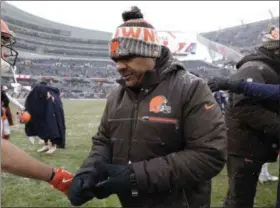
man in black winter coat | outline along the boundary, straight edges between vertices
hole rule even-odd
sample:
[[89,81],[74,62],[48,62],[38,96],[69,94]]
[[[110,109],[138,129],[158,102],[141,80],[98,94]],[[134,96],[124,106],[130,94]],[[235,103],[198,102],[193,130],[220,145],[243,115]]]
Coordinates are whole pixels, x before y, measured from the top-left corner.
[[223,168],[225,163],[226,131],[224,120],[222,114],[207,85],[202,79],[190,74],[180,62],[172,56],[170,50],[162,45],[153,26],[145,20],[140,8],[132,7],[130,11],[125,11],[122,15],[124,21],[117,29],[114,37],[109,43],[109,55],[116,63],[116,67],[122,78],[118,80],[119,86],[108,95],[105,109],[97,132],[92,138],[92,147],[90,153],[76,173],[68,192],[68,197],[72,205],[79,206],[94,198],[103,199],[117,193],[122,207],[144,207],[209,208],[211,196],[211,179],[217,175]]
[[[258,178],[263,164],[267,162],[274,162],[277,158],[279,139],[278,135],[280,122],[279,107],[280,101],[275,101],[261,100],[257,98],[244,96],[243,94],[229,93],[229,103],[226,109],[225,117],[228,130],[228,152],[227,167],[229,179],[229,188],[227,197],[225,203],[225,208],[253,207]],[[278,39],[275,33],[275,27],[263,36],[263,45],[257,49],[256,53],[246,56],[236,65],[237,71],[231,78],[232,81],[239,80],[258,82],[268,84],[280,84],[280,70],[279,47],[279,29],[278,32]]]
[[[56,149],[56,147],[61,148],[65,148],[65,123],[63,105],[60,98],[60,92],[57,88],[50,86],[46,85],[46,83],[39,83],[34,86],[32,90],[29,94],[26,100],[25,105],[26,110],[31,114],[31,121],[27,123],[25,127],[25,131],[27,136],[37,136],[44,140],[46,144],[37,152],[46,152],[52,154]],[[50,141],[50,146],[49,143],[49,139]]]

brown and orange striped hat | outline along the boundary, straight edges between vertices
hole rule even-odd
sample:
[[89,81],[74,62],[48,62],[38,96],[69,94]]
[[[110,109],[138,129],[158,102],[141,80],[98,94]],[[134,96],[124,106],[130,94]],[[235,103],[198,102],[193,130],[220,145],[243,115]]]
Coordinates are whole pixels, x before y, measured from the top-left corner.
[[160,40],[154,27],[149,23],[143,19],[143,15],[138,7],[132,7],[130,11],[123,12],[122,16],[124,23],[117,27],[116,31],[113,35],[113,37],[109,44],[109,53],[110,57],[114,60],[122,59],[128,57],[145,57],[156,58],[160,57],[161,53],[161,47]]

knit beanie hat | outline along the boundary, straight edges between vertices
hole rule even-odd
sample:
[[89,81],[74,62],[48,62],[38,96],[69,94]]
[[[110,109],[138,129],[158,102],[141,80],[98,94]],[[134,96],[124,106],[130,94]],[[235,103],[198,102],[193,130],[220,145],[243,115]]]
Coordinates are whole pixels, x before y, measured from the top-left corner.
[[161,47],[160,40],[154,27],[149,23],[143,19],[143,15],[138,7],[132,7],[130,11],[126,11],[122,13],[122,16],[124,23],[119,26],[114,34],[112,39],[109,44],[109,56],[114,60],[122,59],[128,57],[143,57],[156,58],[160,57],[161,53]]
[[279,34],[279,28],[275,26],[271,26],[268,31],[263,34],[262,43],[263,41],[263,47],[269,50],[274,50],[279,49],[279,41],[280,43]]

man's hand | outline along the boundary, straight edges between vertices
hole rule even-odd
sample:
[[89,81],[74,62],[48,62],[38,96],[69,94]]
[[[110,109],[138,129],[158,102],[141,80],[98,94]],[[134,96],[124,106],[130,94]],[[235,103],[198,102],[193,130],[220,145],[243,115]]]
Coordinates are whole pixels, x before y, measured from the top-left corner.
[[208,81],[208,85],[212,92],[218,91],[221,90],[228,90],[235,93],[239,93],[239,85],[242,80],[238,81],[233,81],[229,79],[225,78],[215,77]]
[[57,170],[56,168],[53,179],[49,182],[53,188],[54,188],[64,193],[65,194],[67,194],[69,187],[72,182],[73,176],[73,174],[67,171],[60,168],[58,168]]
[[114,194],[124,192],[128,192],[132,190],[131,175],[135,173],[134,172],[133,169],[131,165],[119,165],[100,163],[95,166],[97,171],[101,173],[103,175],[108,177],[106,180],[102,181],[95,186],[94,191],[95,196],[99,199],[103,199],[106,198],[112,194]]
[[94,187],[99,181],[101,177],[96,171],[91,171],[93,172],[86,172],[75,175],[73,179],[72,183],[69,188],[69,190],[67,194],[70,201],[72,205],[77,206],[79,206],[94,198],[95,195],[94,195],[93,191]]

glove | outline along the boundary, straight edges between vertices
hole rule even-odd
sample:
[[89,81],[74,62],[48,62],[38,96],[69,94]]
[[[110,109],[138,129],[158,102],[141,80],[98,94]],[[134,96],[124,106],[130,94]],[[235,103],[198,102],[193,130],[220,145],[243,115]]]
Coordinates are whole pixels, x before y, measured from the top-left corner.
[[79,206],[94,198],[93,188],[100,180],[100,176],[95,170],[90,172],[85,172],[78,174],[74,177],[71,185],[70,186],[68,193],[68,198],[72,205],[77,206]]
[[242,80],[233,81],[229,79],[225,78],[215,77],[208,81],[208,85],[212,92],[218,91],[221,90],[228,90],[235,93],[239,93],[240,92],[239,85]]
[[111,164],[99,163],[101,164],[96,164],[96,170],[99,172],[103,175],[108,177],[107,179],[99,183],[95,186],[94,191],[95,196],[99,199],[103,199],[108,197],[112,194],[115,194],[132,190],[133,186],[131,179],[131,175],[135,174],[131,165],[119,165]]
[[65,194],[67,194],[69,187],[72,182],[73,177],[72,173],[71,173],[67,171],[62,169],[63,168],[59,168],[55,170],[53,178],[49,182],[50,185],[54,188],[64,193]]

